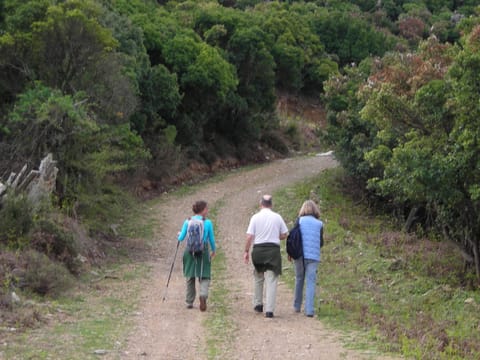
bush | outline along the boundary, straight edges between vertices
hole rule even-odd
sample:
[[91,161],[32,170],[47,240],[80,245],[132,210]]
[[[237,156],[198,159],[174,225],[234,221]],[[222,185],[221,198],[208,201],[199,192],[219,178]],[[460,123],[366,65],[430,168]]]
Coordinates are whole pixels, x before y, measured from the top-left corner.
[[287,143],[279,132],[271,130],[270,131],[266,131],[262,136],[261,141],[264,143],[270,148],[274,150],[283,155],[287,155],[289,153],[289,149],[288,148]]
[[69,271],[74,274],[78,274],[79,270],[79,265],[76,259],[78,254],[75,244],[74,236],[53,221],[48,219],[43,219],[36,222],[35,230],[30,241],[32,248],[46,255],[50,258],[65,264]]
[[16,266],[17,268],[18,259],[14,252],[10,251],[0,248],[0,309],[5,308],[11,308],[11,296],[9,291],[14,287],[16,283],[15,272]]
[[25,265],[25,272],[21,281],[22,288],[33,291],[33,292],[43,296],[57,296],[70,287],[73,282],[73,279],[71,275],[65,267],[51,260],[44,254],[42,254],[34,250],[28,250],[23,254],[22,259]]
[[18,330],[22,330],[25,328],[35,328],[39,322],[43,321],[43,319],[37,305],[31,302],[18,302],[13,299],[13,292],[17,293],[20,298],[23,298],[23,294],[16,289],[24,284],[24,266],[27,261],[20,255],[16,252],[1,248],[0,254],[0,323],[6,327],[12,327]]
[[158,140],[155,143],[148,144],[152,155],[152,158],[148,165],[148,174],[151,179],[156,180],[167,180],[176,175],[184,165],[184,156],[181,151],[180,147],[169,143],[166,141]]
[[26,196],[20,195],[9,194],[1,205],[3,205],[0,209],[0,243],[6,245],[11,248],[21,248],[28,244],[28,237],[33,227],[33,206]]

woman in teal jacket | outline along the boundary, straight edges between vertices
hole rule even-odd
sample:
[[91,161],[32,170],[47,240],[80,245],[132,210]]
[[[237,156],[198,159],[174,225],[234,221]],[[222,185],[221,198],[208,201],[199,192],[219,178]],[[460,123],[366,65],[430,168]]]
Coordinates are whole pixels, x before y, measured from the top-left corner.
[[[201,255],[196,256],[185,249],[183,257],[183,272],[186,279],[186,300],[187,308],[191,309],[196,296],[196,278],[199,278],[199,294],[200,310],[205,311],[207,306],[206,303],[207,300],[211,276],[211,260],[215,257],[216,248],[213,225],[211,220],[207,219],[208,209],[207,203],[201,199],[193,204],[192,209],[194,214],[191,218],[203,220],[203,237],[204,249]],[[189,222],[190,219],[186,219],[178,236],[178,241],[183,241],[187,236]]]

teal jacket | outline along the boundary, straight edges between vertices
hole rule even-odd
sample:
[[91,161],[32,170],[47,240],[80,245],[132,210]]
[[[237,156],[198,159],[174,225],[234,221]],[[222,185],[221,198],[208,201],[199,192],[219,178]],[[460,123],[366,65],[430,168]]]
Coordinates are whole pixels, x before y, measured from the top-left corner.
[[[216,246],[212,222],[208,219],[204,219],[204,234],[203,239],[204,243],[208,243],[212,252],[216,252]],[[184,240],[187,234],[188,222],[189,219],[186,219],[183,224],[182,228],[179,235],[178,236],[178,241],[181,241],[180,242]],[[194,215],[193,218],[202,219],[202,215]]]
[[[185,250],[183,256],[183,272],[185,277],[190,278],[194,277],[199,278],[210,279],[211,275],[210,248],[212,252],[216,252],[216,246],[212,222],[208,219],[204,219],[204,234],[203,238],[205,251],[203,251],[202,257],[195,257],[189,252]],[[188,225],[188,218],[183,224],[181,231],[178,237],[178,241],[182,241],[186,238]],[[192,216],[199,219],[203,218],[199,215]]]

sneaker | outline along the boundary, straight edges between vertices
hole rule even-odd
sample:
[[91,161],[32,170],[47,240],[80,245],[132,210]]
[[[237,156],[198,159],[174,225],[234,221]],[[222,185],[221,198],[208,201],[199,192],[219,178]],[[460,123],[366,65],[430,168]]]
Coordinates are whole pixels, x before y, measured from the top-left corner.
[[266,312],[265,315],[266,318],[273,318],[274,317],[273,312]]
[[186,307],[188,309],[192,309],[193,308],[193,304],[187,304]]
[[254,307],[254,311],[258,313],[262,313],[263,311],[263,305],[257,305]]
[[200,311],[206,311],[207,307],[206,301],[206,297],[205,296],[201,296],[199,297],[200,305]]
[[313,318],[315,316],[312,314],[306,314],[307,317]]

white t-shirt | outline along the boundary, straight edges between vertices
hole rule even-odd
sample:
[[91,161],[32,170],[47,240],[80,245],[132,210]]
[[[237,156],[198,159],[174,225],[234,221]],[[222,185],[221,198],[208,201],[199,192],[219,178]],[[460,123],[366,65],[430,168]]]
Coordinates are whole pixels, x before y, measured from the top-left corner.
[[283,219],[279,214],[274,212],[269,208],[262,208],[259,212],[252,216],[246,234],[254,236],[254,244],[273,243],[280,245],[280,235],[288,232],[288,229]]

